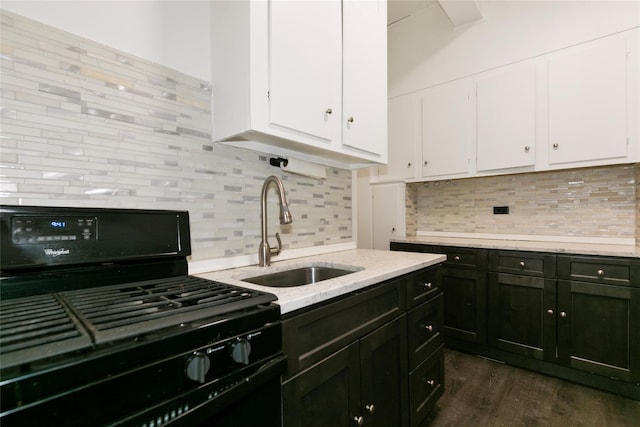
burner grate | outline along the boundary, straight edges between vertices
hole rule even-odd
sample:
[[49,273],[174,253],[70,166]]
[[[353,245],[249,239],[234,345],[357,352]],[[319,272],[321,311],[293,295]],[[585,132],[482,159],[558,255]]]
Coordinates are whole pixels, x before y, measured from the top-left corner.
[[0,303],[0,353],[2,357],[2,364],[4,368],[20,363],[30,362],[45,356],[52,356],[92,346],[91,341],[87,333],[75,324],[61,303],[53,294],[8,300]]
[[275,300],[275,296],[257,291],[241,288],[191,276],[184,276],[176,278],[163,279],[61,293],[72,309],[94,336],[96,344],[119,338],[124,338],[183,323],[209,317],[215,317],[228,313],[269,303]]

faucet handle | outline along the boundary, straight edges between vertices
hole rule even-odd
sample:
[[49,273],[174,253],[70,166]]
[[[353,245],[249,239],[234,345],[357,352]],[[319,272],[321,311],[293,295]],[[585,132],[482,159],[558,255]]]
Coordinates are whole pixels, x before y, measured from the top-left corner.
[[281,252],[282,246],[282,244],[280,236],[278,232],[276,232],[275,235],[277,242],[277,247],[275,248],[270,248],[270,251],[271,255],[277,255]]

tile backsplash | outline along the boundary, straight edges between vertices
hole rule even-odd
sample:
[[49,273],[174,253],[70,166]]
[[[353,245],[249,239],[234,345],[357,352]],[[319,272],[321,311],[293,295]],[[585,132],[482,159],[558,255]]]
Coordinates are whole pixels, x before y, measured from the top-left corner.
[[[269,165],[269,155],[212,144],[211,96],[210,83],[0,9],[1,26],[0,47],[2,74],[0,81],[0,203],[5,204],[170,209],[189,210],[191,220],[193,259],[198,260],[256,253],[260,237],[260,193],[263,181],[268,175],[275,174],[283,179],[294,218],[293,224],[280,227],[284,248],[300,248],[352,241],[352,176],[350,171],[328,167],[326,181],[287,174]],[[270,234],[278,230],[277,198],[273,192],[269,197]]]
[[[613,166],[464,179],[409,184],[407,188],[407,235],[415,235],[417,231],[557,236],[621,238],[634,239],[637,234],[638,198],[638,178],[640,167],[632,165]],[[493,206],[509,206],[509,215],[493,215]]]

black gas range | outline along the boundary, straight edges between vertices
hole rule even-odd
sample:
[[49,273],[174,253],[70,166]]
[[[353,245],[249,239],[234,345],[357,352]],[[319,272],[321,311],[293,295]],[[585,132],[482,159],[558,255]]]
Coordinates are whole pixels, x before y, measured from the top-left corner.
[[0,206],[0,424],[5,425],[129,425],[149,427],[168,425],[280,425],[280,376],[284,368],[279,307],[272,294],[245,289],[188,275],[187,257],[191,252],[188,212],[178,211]]

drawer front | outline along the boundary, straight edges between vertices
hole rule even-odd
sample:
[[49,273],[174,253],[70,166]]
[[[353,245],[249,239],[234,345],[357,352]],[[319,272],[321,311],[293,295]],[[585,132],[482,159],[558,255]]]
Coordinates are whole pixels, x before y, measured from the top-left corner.
[[442,273],[442,266],[437,266],[421,270],[409,276],[407,292],[407,301],[409,308],[415,307],[441,293]]
[[431,300],[408,312],[407,318],[409,358],[409,366],[412,370],[421,363],[443,343],[444,303],[444,296],[441,294]]
[[393,319],[403,314],[406,310],[406,297],[407,275],[383,284],[374,288],[328,304],[323,307],[283,320],[283,349],[287,357],[288,365],[288,371],[287,376],[291,376],[303,369],[310,366]]
[[437,253],[444,254],[448,257],[444,264],[447,266],[452,266],[464,268],[486,270],[488,259],[488,251],[484,249],[449,247],[442,246],[442,247],[434,246],[434,252]]
[[633,258],[588,257],[584,256],[558,256],[558,278],[562,279],[618,285],[640,287],[640,260]]
[[539,277],[546,277],[551,278],[556,276],[556,256],[552,254],[529,252],[496,250],[489,253],[489,270],[494,272],[515,274]]
[[444,346],[440,346],[435,352],[412,372],[410,374],[410,423],[411,427],[420,426],[428,414],[444,391]]
[[425,244],[416,243],[394,242],[390,242],[390,250],[393,251],[418,252],[425,253],[433,253],[433,246]]

